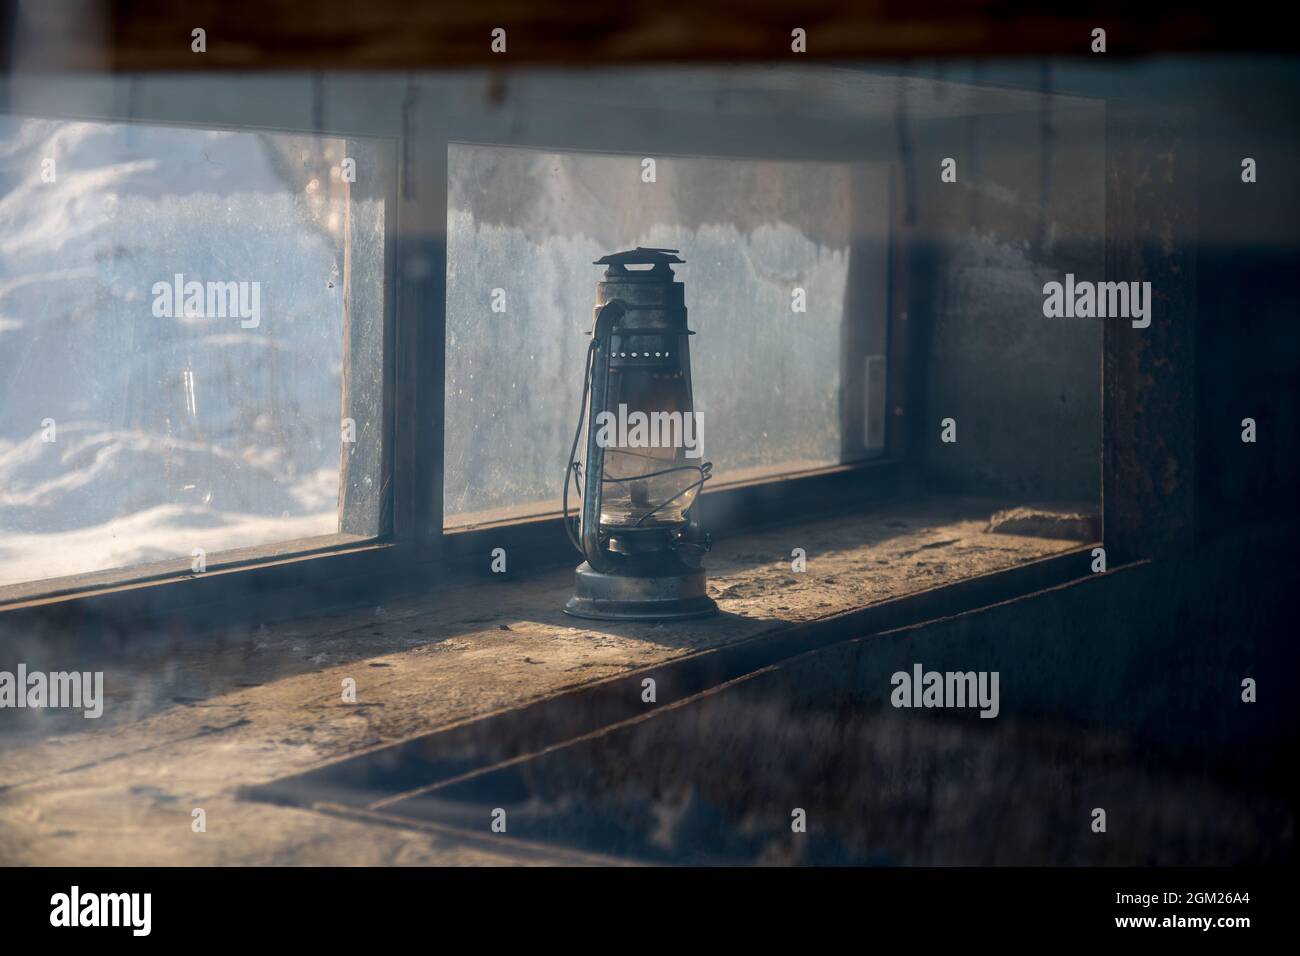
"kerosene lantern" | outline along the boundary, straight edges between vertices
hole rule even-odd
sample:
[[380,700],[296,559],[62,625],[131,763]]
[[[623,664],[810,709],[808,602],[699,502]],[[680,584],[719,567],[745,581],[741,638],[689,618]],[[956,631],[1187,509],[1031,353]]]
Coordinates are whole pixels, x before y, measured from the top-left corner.
[[[716,603],[707,596],[702,559],[710,540],[696,522],[693,509],[700,489],[710,477],[711,464],[702,460],[702,430],[692,399],[687,320],[683,284],[676,281],[670,264],[684,262],[671,250],[639,247],[596,260],[608,268],[597,286],[593,328],[584,375],[581,415],[571,449],[564,487],[564,523],[571,540],[586,559],[577,569],[575,593],[563,610],[577,617],[611,620],[672,620],[716,613]],[[569,516],[569,484],[581,489],[581,510],[574,527]],[[575,458],[584,426],[587,432],[585,469]]]

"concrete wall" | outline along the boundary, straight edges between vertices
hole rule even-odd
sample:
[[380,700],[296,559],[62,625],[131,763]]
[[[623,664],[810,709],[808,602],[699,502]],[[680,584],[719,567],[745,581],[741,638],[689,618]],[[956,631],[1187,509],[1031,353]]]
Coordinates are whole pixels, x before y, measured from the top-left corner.
[[[1057,499],[1097,503],[1100,497],[1102,320],[1043,317],[1043,284],[1072,272],[1080,279],[1104,278],[1105,196],[1104,107],[1055,109],[1046,100],[1043,113],[976,117],[920,125],[914,149],[917,230],[922,236],[925,267],[913,280],[928,285],[929,314],[918,316],[928,327],[922,340],[928,362],[922,428],[926,474],[936,487],[1032,500]],[[957,420],[957,443],[942,443],[940,422],[947,417]],[[957,159],[957,182],[940,182],[941,160]]]

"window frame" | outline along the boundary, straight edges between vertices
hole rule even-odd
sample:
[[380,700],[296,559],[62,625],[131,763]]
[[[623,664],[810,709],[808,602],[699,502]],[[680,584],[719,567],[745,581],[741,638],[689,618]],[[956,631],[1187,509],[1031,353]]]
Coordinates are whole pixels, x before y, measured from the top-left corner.
[[[912,253],[905,184],[896,156],[863,156],[864,131],[841,120],[810,120],[803,136],[772,124],[763,114],[717,116],[675,113],[661,107],[610,112],[597,129],[559,134],[580,104],[528,102],[528,128],[520,130],[492,111],[435,103],[416,79],[394,75],[360,79],[314,75],[309,80],[318,95],[335,84],[370,83],[382,107],[368,108],[363,95],[331,99],[329,109],[265,97],[250,103],[238,79],[224,98],[156,97],[146,102],[131,93],[132,76],[100,77],[117,89],[111,106],[67,118],[354,137],[386,142],[393,155],[385,197],[385,521],[378,539],[287,554],[272,552],[212,568],[201,574],[169,575],[81,590],[63,589],[0,605],[0,627],[101,622],[133,627],[167,619],[194,627],[302,616],[489,574],[491,548],[504,547],[511,553],[510,576],[578,562],[556,514],[460,529],[443,529],[443,451],[445,404],[447,160],[449,144],[466,142],[548,150],[596,149],[624,153],[855,162],[880,158],[892,168],[887,303],[887,408],[884,455],[802,473],[780,474],[712,489],[699,498],[702,522],[716,535],[852,509],[921,489],[922,433],[914,417],[924,406],[925,355],[915,344],[925,340],[924,256]],[[1103,367],[1103,475],[1122,452],[1111,396],[1135,393],[1114,358],[1114,335],[1107,329]],[[1107,142],[1107,198],[1134,181],[1130,162],[1113,161]],[[1107,214],[1107,271],[1137,240],[1131,233],[1114,232]],[[1130,498],[1107,479],[1102,502],[1103,530]],[[1147,548],[1131,534],[1121,547],[1125,559],[1138,558]],[[484,83],[506,82],[495,74],[484,74]]]
[[[302,569],[288,570],[308,560],[338,559],[313,568],[312,580],[328,569],[338,572],[339,579],[350,576],[373,556],[390,550],[395,543],[394,512],[397,497],[390,488],[379,495],[377,535],[363,536],[340,531],[302,539],[269,542],[213,553],[205,572],[193,573],[186,557],[0,586],[0,625],[32,618],[59,620],[97,616],[146,618],[181,613],[188,607],[227,602],[239,597],[228,576],[240,571],[240,581],[257,594],[289,588]],[[393,366],[397,323],[394,297],[395,249],[399,226],[396,220],[397,137],[349,133],[343,130],[306,128],[300,125],[236,124],[218,121],[200,122],[171,117],[126,115],[112,109],[92,112],[6,110],[7,115],[45,119],[201,130],[280,133],[345,139],[347,156],[356,156],[363,151],[387,173],[371,193],[385,203],[383,343],[380,474],[391,478],[399,455],[393,436],[396,407],[390,396],[397,380]],[[164,585],[196,584],[209,578],[214,584],[166,591]],[[345,304],[347,319],[356,323],[349,300]],[[353,352],[343,352],[345,370]],[[353,331],[345,324],[345,342]]]

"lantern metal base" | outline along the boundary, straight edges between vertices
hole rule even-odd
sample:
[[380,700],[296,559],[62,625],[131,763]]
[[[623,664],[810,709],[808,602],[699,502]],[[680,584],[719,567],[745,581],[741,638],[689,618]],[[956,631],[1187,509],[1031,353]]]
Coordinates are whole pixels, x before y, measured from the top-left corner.
[[718,612],[717,604],[706,593],[704,568],[689,568],[675,562],[659,573],[641,574],[605,574],[596,571],[585,561],[576,569],[575,593],[564,608],[564,612],[575,617],[600,620],[624,621],[678,620],[707,616]]

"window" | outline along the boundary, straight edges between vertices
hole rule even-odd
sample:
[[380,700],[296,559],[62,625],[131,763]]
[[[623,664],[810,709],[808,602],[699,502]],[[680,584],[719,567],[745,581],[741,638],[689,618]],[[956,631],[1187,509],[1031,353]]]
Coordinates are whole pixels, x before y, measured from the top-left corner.
[[[714,157],[655,156],[652,183],[641,156],[452,144],[448,161],[445,525],[450,528],[559,510],[560,481],[576,421],[595,285],[603,270],[591,263],[609,253],[640,246],[676,248],[686,263],[674,269],[685,290],[690,326],[695,402],[705,425],[705,457],[714,463],[715,485],[818,468],[883,452],[889,195],[888,167],[830,162],[769,161]],[[853,358],[864,374],[846,397],[844,340],[850,327],[861,328],[864,353]],[[865,422],[847,447],[842,408],[846,400],[866,402]]]
[[[206,567],[272,546],[280,554],[380,534],[385,213],[382,195],[353,194],[353,163],[367,161],[366,145],[333,137],[5,116],[0,119],[0,218],[4,223],[0,261],[0,591],[75,575],[105,580]],[[372,164],[362,172],[374,180],[385,172]]]
[[[0,120],[0,206],[5,226],[0,284],[0,604],[33,603],[96,590],[96,607],[130,603],[123,581],[170,582],[134,596],[167,609],[299,588],[307,608],[363,578],[427,582],[486,570],[492,548],[509,547],[512,573],[576,560],[557,515],[603,255],[640,245],[678,249],[689,317],[694,391],[713,477],[700,501],[701,523],[720,539],[739,528],[858,508],[904,492],[988,498],[988,512],[1047,503],[1096,517],[1102,449],[1101,324],[1043,317],[1041,291],[1047,280],[1105,273],[1107,111],[1098,99],[858,69],[728,67],[579,72],[520,70],[499,90],[478,73],[78,78],[27,89],[7,101],[35,115]],[[195,573],[197,553],[205,568],[240,569],[225,579]],[[940,178],[955,151],[955,181]]]

